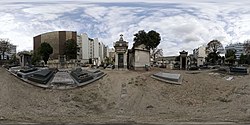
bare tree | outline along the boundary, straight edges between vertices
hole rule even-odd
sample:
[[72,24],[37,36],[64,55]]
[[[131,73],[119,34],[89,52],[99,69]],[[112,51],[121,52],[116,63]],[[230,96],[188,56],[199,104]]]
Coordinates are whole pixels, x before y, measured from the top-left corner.
[[217,53],[218,49],[223,47],[220,41],[216,40],[213,40],[211,41],[207,44],[206,51],[208,54],[211,53]]
[[210,41],[207,45],[206,50],[207,55],[208,53],[207,59],[210,63],[214,64],[218,61],[220,52],[218,50],[219,48],[223,48],[223,47],[220,41],[216,40],[214,40]]
[[[10,52],[11,48],[11,43],[10,45],[9,39],[0,39],[0,52],[2,55],[2,56],[4,60],[5,52]],[[1,58],[0,57],[0,59],[1,59]]]
[[164,56],[163,55],[163,49],[161,49],[155,48],[151,50],[151,55],[150,55],[153,60],[155,61],[156,58]]
[[246,40],[244,43],[244,47],[246,54],[250,54],[250,40]]

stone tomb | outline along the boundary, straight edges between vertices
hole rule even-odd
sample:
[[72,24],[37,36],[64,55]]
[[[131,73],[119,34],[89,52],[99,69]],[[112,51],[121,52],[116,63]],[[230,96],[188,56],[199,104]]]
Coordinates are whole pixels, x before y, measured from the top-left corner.
[[93,77],[99,77],[103,75],[104,75],[104,73],[97,69],[93,69],[89,70],[86,70],[91,73],[92,73]]
[[77,68],[79,69],[74,70],[70,73],[73,78],[79,83],[87,82],[88,81],[93,79],[93,76],[87,71],[81,69],[81,68]]
[[9,72],[16,74],[18,74],[16,73],[22,69],[21,66],[16,66],[18,67],[11,67],[9,70]]
[[39,71],[33,74],[32,76],[28,77],[28,81],[29,79],[30,81],[42,84],[46,84],[52,77],[53,76],[53,72],[52,71],[48,69],[44,69],[44,70]]
[[176,74],[168,73],[158,72],[160,73],[153,74],[151,77],[158,80],[168,83],[176,84],[180,84],[178,85],[182,84],[182,79],[181,74]]
[[67,71],[60,71],[56,73],[51,83],[52,84],[60,84],[69,85],[73,85],[74,83],[74,81],[70,75]]
[[20,69],[21,70],[17,72],[17,76],[21,77],[22,78],[26,78],[30,76],[36,72],[37,72],[38,69],[37,68],[33,68],[28,67],[24,68]]
[[231,67],[230,69],[230,73],[243,74],[248,74],[249,72],[248,73],[248,68],[244,67]]

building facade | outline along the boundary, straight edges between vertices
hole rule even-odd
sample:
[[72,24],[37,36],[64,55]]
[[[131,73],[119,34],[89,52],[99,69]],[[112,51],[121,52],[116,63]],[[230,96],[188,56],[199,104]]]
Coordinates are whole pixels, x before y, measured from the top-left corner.
[[236,59],[240,59],[241,54],[244,54],[242,55],[246,54],[244,47],[244,44],[242,43],[236,43],[234,44],[230,44],[225,47],[226,53],[228,49],[229,50],[235,50],[236,51],[235,56],[236,54]]
[[128,49],[128,42],[124,41],[123,39],[123,35],[120,35],[120,38],[118,42],[117,40],[114,44],[115,52],[115,68],[122,69],[127,69],[127,63],[128,59],[127,61]]
[[197,61],[197,66],[199,66],[204,65],[205,61],[205,59],[207,56],[206,51],[206,47],[205,46],[201,46],[193,50],[193,56]]
[[77,41],[78,47],[78,58],[76,59],[82,60],[83,63],[90,63],[96,65],[100,65],[103,60],[104,62],[104,58],[108,55],[105,54],[106,46],[101,42],[99,42],[98,38],[94,38],[94,39],[87,37],[89,36],[85,33],[78,35]]
[[147,67],[145,66],[150,66],[150,52],[146,47],[144,44],[142,44],[138,46],[134,46],[130,51],[129,49],[128,58],[128,68],[130,69],[139,70],[143,70]]
[[53,53],[50,56],[51,59],[58,59],[60,55],[64,55],[65,51],[65,42],[70,39],[74,39],[72,40],[77,41],[77,32],[73,31],[53,31],[55,32],[50,32],[41,34],[34,37],[33,40],[33,48],[34,52],[37,51],[41,44],[41,43],[46,42],[50,44],[53,49]]

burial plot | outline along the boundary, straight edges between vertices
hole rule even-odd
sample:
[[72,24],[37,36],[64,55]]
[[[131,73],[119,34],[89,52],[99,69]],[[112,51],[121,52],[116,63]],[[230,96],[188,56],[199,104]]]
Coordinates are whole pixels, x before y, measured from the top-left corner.
[[86,70],[91,73],[92,73],[93,77],[100,77],[104,75],[104,73],[97,69],[92,69],[90,70]]
[[70,85],[74,84],[74,80],[72,78],[69,74],[68,72],[67,72],[60,71],[56,73],[51,83],[54,84],[59,84]]
[[30,76],[36,72],[37,72],[38,69],[36,68],[26,68],[24,69],[19,69],[21,70],[17,72],[17,76],[21,77],[22,78],[26,78]]
[[84,70],[82,70],[79,68],[75,70],[70,73],[73,78],[79,83],[81,83],[86,82],[93,79],[93,76],[88,72]]
[[28,77],[28,81],[29,79],[30,81],[42,84],[46,84],[52,77],[53,76],[53,72],[52,71],[48,69],[44,69],[44,70],[39,71],[33,74],[32,76]]
[[168,83],[177,84],[182,84],[182,79],[180,74],[176,74],[168,73],[158,72],[160,73],[153,74],[151,77],[158,80]]
[[18,67],[11,67],[9,70],[9,72],[16,74],[17,74],[18,70],[19,72],[21,68],[21,66],[16,66]]
[[241,74],[248,74],[249,72],[248,73],[248,68],[244,67],[231,67],[230,69],[230,73]]

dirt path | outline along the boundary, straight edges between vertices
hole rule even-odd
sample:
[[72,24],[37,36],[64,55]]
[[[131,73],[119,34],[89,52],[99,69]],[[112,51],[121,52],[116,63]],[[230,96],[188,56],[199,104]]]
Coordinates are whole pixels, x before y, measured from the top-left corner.
[[189,74],[185,71],[165,70],[163,71],[168,72],[181,73],[183,77],[183,85],[173,85],[164,83],[150,78],[150,75],[163,69],[156,69],[148,72],[122,71],[103,71],[108,74],[99,81],[80,88],[69,90],[47,90],[35,87],[31,85],[24,83],[10,74],[0,67],[0,123],[6,121],[39,122],[71,122],[75,123],[84,122],[84,123],[95,122],[99,123],[104,122],[140,122],[144,123],[150,122],[157,123],[190,121],[195,122],[202,122],[211,121],[215,122],[220,121],[224,122],[231,121],[235,122],[240,121],[250,121],[250,76],[234,76],[234,80],[228,81],[225,79],[225,75],[219,74],[211,75],[209,70],[196,74]]

